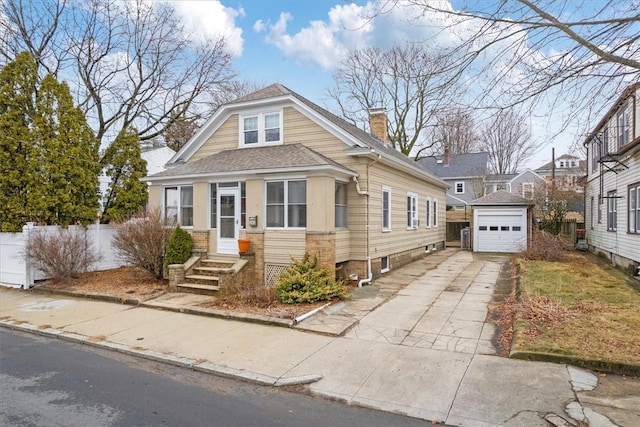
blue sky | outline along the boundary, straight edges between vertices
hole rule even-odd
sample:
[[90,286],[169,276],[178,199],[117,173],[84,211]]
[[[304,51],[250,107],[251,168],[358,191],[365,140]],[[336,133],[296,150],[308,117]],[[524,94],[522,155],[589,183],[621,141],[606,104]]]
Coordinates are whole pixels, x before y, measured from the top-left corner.
[[[454,39],[474,32],[473,22],[443,30],[443,23],[451,23],[451,17],[424,12],[423,8],[406,4],[405,0],[399,0],[400,6],[390,7],[397,2],[385,0],[356,1],[332,0],[284,0],[276,1],[242,0],[202,1],[170,0],[186,21],[187,29],[195,34],[224,34],[234,55],[234,66],[242,79],[266,85],[279,82],[322,106],[326,106],[325,90],[332,84],[332,76],[336,66],[348,50],[373,46],[387,48],[395,43],[414,42],[440,46],[453,43]],[[557,156],[566,153],[570,144],[585,135],[564,126],[560,120],[551,119],[542,112],[531,116],[532,132],[539,148],[537,155],[525,166],[535,168],[549,161],[551,157],[551,147],[555,146]],[[569,7],[562,13],[570,15],[584,13],[586,9],[592,9],[597,2],[569,0]],[[535,61],[543,61],[564,47],[553,45],[546,52],[534,51]],[[483,81],[468,82],[470,88],[482,87]],[[548,102],[556,104],[561,97],[554,93]],[[500,63],[488,73],[499,73]],[[453,8],[458,7],[459,0],[453,0]],[[495,49],[509,49],[509,46],[496,46]],[[442,4],[449,6],[448,1],[442,0]],[[503,53],[495,51],[494,56]],[[514,80],[522,77],[514,75]]]

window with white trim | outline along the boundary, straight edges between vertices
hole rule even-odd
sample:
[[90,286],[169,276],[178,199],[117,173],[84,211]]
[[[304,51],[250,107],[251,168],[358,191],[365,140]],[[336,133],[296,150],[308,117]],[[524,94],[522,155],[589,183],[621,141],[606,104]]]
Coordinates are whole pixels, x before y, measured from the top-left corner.
[[628,192],[629,207],[628,228],[628,232],[635,234],[640,234],[640,183],[629,185]]
[[306,227],[306,180],[293,180],[285,181],[272,181],[266,183],[266,227],[271,228],[302,228]]
[[385,273],[389,271],[390,270],[389,261],[389,256],[385,256],[381,257],[381,273]]
[[607,231],[617,231],[617,191],[612,191],[607,194]]
[[417,194],[408,192],[407,195],[407,229],[417,229],[419,225],[418,212],[417,202],[418,198]]
[[282,112],[268,112],[251,115],[240,116],[240,146],[253,146],[273,144],[278,144],[282,142]]
[[164,214],[166,219],[184,227],[193,227],[193,186],[175,186],[173,187],[165,187],[164,192]]
[[455,194],[464,194],[465,192],[465,184],[462,180],[461,182],[455,182]]
[[335,181],[335,228],[347,228],[347,185],[345,182],[341,182]]
[[630,142],[630,109],[627,105],[617,114],[617,121],[618,149]]
[[606,125],[603,131],[602,138],[602,148],[600,151],[602,156],[604,156],[608,155],[609,151],[609,129],[608,125]]
[[522,197],[526,198],[527,199],[533,199],[534,195],[534,189],[533,191],[534,186],[533,183],[529,182],[527,183],[523,183],[522,186]]
[[391,231],[391,189],[387,187],[382,187],[382,231]]
[[432,203],[432,223],[433,227],[437,227],[438,223],[437,201],[437,200],[434,199]]
[[597,141],[597,137],[592,141],[591,148],[592,165],[591,167],[592,173],[596,173],[598,169],[598,163],[600,159],[600,152],[599,154],[600,148],[599,150],[600,145]]
[[426,213],[425,220],[426,218],[425,225],[428,229],[431,225],[431,199],[429,198],[427,198],[425,206]]

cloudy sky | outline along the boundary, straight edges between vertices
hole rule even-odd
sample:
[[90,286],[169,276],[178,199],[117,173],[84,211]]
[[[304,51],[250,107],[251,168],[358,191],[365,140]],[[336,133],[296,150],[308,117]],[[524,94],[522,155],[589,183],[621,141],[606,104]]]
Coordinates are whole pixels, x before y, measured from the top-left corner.
[[[384,48],[409,41],[438,45],[450,43],[453,38],[464,36],[464,27],[457,27],[455,34],[442,28],[450,17],[427,13],[421,8],[408,5],[392,7],[387,0],[377,0],[348,2],[340,0],[298,0],[264,1],[255,0],[191,1],[180,0],[172,2],[183,17],[189,30],[196,34],[224,34],[234,55],[234,64],[242,79],[266,85],[276,82],[283,84],[320,105],[327,106],[325,92],[332,82],[332,74],[348,50],[373,46]],[[557,156],[565,153],[572,142],[585,136],[567,128],[552,141],[549,134],[556,134],[563,125],[550,123],[548,118],[531,117],[531,126],[539,148],[535,158],[525,165],[535,169],[551,159],[551,147],[555,146]],[[552,49],[545,52],[536,52],[538,62],[555,53]]]

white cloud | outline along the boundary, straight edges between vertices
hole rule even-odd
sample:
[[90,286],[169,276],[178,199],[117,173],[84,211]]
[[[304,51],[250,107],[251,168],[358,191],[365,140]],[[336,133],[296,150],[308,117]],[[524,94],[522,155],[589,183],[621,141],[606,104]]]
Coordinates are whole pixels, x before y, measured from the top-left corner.
[[183,20],[185,26],[185,30],[191,35],[195,35],[197,41],[205,41],[209,38],[214,37],[224,36],[227,42],[228,48],[234,56],[241,56],[243,49],[243,42],[242,29],[236,25],[235,20],[239,17],[244,17],[245,13],[243,8],[236,9],[222,5],[219,1],[205,1],[183,0],[173,2],[176,11]]

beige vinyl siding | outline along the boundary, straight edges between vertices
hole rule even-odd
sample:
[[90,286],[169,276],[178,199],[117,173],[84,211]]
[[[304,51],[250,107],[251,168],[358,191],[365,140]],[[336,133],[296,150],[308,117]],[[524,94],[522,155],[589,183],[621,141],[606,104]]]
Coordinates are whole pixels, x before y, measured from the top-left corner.
[[351,235],[350,231],[346,230],[336,231],[335,237],[336,253],[336,263],[347,261],[350,259],[351,249]]
[[[370,169],[371,189],[371,220],[370,235],[371,253],[372,259],[421,247],[430,246],[444,241],[446,228],[445,221],[446,202],[445,190],[424,182],[413,176],[381,165],[376,164]],[[420,224],[416,231],[407,229],[407,192],[417,194],[418,217]],[[391,191],[391,231],[382,231],[382,186],[390,187]],[[427,198],[437,201],[438,223],[437,227],[426,228],[425,223],[426,209],[425,205]]]
[[276,264],[291,264],[291,256],[299,260],[304,256],[306,243],[306,230],[265,230],[264,235],[264,262]]
[[239,145],[239,128],[238,115],[234,114],[229,117],[216,131],[187,162],[192,162],[219,152],[232,149],[237,149]]

